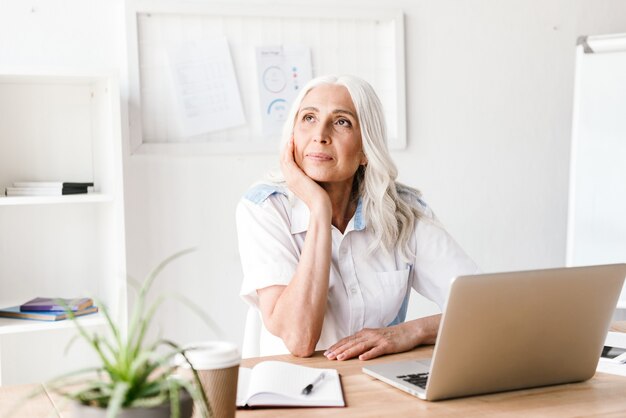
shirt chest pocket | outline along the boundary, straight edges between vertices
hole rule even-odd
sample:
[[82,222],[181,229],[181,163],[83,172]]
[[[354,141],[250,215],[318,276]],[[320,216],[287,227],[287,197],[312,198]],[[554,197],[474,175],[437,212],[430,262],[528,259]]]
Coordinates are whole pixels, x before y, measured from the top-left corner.
[[373,305],[375,306],[377,321],[376,327],[384,327],[391,323],[396,317],[407,294],[408,284],[409,269],[403,269],[403,270],[383,272],[376,272],[374,301]]

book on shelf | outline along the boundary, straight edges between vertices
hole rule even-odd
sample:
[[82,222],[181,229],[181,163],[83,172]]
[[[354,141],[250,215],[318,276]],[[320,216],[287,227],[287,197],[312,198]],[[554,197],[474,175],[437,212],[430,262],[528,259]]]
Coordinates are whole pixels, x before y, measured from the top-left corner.
[[93,182],[60,182],[38,181],[25,181],[21,182],[14,182],[12,187],[5,187],[5,196],[55,196],[79,194],[85,194],[93,191]]
[[[15,307],[4,308],[0,309],[0,317],[31,320],[48,321],[58,321],[68,319],[68,314],[64,312],[54,311],[21,311],[19,306],[13,306]],[[91,306],[87,308],[72,313],[77,317],[98,312],[98,308],[95,306]]]
[[5,195],[8,196],[60,196],[65,195],[86,194],[94,190],[84,189],[64,189],[42,188],[25,188],[7,187],[5,190]]
[[17,182],[13,182],[13,186],[17,188],[52,188],[61,189],[65,188],[72,189],[86,189],[94,186],[94,182],[67,182],[45,181],[19,181]]
[[[259,363],[252,368],[239,368],[237,395],[237,407],[272,407],[279,406],[302,407],[344,407],[345,403],[339,374],[336,369],[324,369],[307,367],[279,361],[265,361]],[[303,390],[313,383],[307,394]]]
[[20,311],[41,311],[56,312],[54,311],[64,312],[68,309],[75,312],[85,310],[93,305],[93,300],[90,298],[59,298],[37,297],[20,305]]

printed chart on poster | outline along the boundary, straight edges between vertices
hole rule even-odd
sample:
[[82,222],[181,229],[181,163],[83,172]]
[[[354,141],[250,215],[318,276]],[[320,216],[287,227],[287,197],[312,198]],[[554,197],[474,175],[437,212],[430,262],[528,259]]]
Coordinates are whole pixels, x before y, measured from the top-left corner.
[[312,77],[310,50],[307,46],[274,46],[272,47],[258,47],[256,53],[259,89],[259,99],[263,136],[268,137],[280,134],[292,104],[301,89]]
[[195,42],[186,42],[172,45],[169,49],[169,64],[172,83],[171,87],[176,97],[175,103],[178,114],[178,123],[182,136],[189,137],[226,129],[245,124],[245,118],[227,41],[224,37],[213,41]]

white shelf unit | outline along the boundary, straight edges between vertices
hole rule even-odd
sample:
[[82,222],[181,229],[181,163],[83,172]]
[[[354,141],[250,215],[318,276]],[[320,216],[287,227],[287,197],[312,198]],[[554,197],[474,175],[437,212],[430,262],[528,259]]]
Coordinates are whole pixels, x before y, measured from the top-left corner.
[[77,203],[100,202],[113,202],[113,196],[97,193],[90,193],[86,195],[45,196],[12,196],[8,197],[4,196],[0,197],[0,206],[19,205],[48,204],[63,203]]
[[[0,196],[0,307],[15,306],[37,296],[64,297],[90,296],[109,308],[114,318],[126,324],[126,275],[119,87],[116,77],[109,74],[49,74],[47,73],[0,74],[0,194],[15,181],[46,181],[93,182],[95,192],[83,195],[16,197]],[[82,343],[74,344],[65,356],[66,343],[77,333],[71,321],[49,322],[1,318],[0,323],[0,385],[40,381],[91,363],[95,360]],[[83,325],[92,329],[105,325],[103,315],[97,314],[79,318]]]

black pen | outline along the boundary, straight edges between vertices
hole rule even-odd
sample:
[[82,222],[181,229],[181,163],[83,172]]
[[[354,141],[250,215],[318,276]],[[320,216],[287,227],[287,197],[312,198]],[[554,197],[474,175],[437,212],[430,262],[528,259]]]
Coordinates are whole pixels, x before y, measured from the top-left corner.
[[304,388],[303,387],[302,393],[303,395],[307,395],[311,393],[315,386],[319,384],[325,376],[325,372],[322,372],[314,381],[309,384]]

